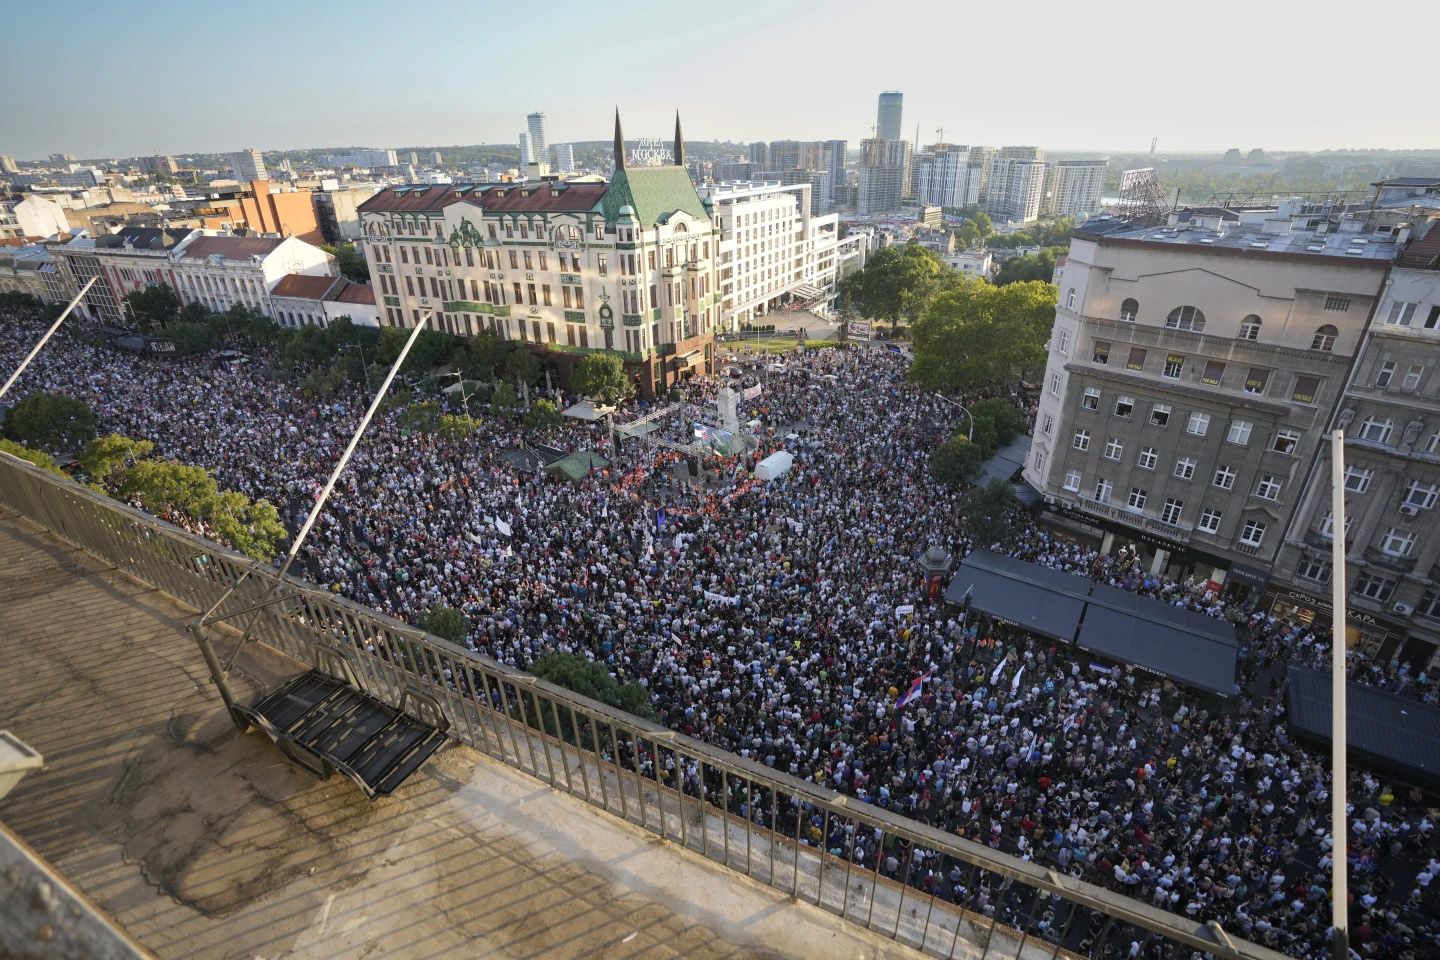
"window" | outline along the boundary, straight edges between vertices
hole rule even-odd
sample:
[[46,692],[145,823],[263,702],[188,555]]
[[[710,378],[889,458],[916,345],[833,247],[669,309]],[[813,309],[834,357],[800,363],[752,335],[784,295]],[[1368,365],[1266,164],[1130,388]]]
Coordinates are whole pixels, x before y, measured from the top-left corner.
[[519,265],[518,260],[518,253],[514,250],[508,251],[509,257],[510,269],[518,269]]
[[1306,376],[1297,376],[1292,393],[1292,401],[1302,403],[1313,404],[1321,381],[1317,378]]
[[1223,514],[1219,511],[1212,508],[1204,508],[1201,513],[1196,527],[1203,532],[1212,534],[1218,531]]
[[1298,431],[1286,429],[1279,429],[1276,433],[1271,446],[1272,451],[1291,456],[1295,455],[1301,435]]
[[1253,314],[1245,317],[1241,323],[1239,333],[1239,339],[1250,341],[1257,341],[1261,326],[1261,318]]
[[1063,484],[1063,489],[1073,492],[1078,492],[1081,481],[1081,472],[1072,470],[1066,472]]
[[1127,500],[1128,506],[1134,510],[1143,510],[1148,498],[1148,492],[1144,489],[1133,486]]
[[1080,405],[1082,409],[1094,410],[1098,409],[1101,392],[1100,388],[1096,387],[1086,387],[1083,392]]
[[1162,427],[1167,427],[1171,414],[1172,410],[1170,406],[1166,404],[1153,404],[1149,421],[1151,425]]
[[1137,464],[1141,469],[1154,470],[1158,459],[1158,452],[1156,448],[1152,447],[1144,447],[1137,460]]
[[1307,555],[1302,558],[1297,566],[1296,573],[1298,577],[1322,584],[1329,583],[1332,567],[1330,561],[1314,556]]
[[1424,328],[1428,330],[1433,330],[1440,326],[1440,305],[1431,306],[1424,324]]
[[1058,351],[1063,355],[1068,355],[1071,338],[1071,334],[1067,331],[1060,331],[1058,341]]
[[1267,524],[1258,520],[1247,520],[1244,526],[1240,538],[1240,543],[1252,547],[1259,547],[1263,542]]
[[1144,348],[1132,347],[1125,367],[1130,370],[1143,370],[1147,351]]
[[1310,349],[1323,352],[1330,352],[1334,345],[1338,332],[1337,328],[1332,325],[1327,324],[1317,328],[1311,343]]
[[1120,313],[1120,320],[1127,322],[1135,322],[1138,312],[1138,301],[1132,298],[1127,298],[1122,303]]
[[1172,379],[1179,379],[1182,375],[1185,359],[1182,355],[1168,354],[1163,369],[1163,376]]
[[1237,475],[1235,470],[1231,467],[1227,465],[1218,465],[1212,479],[1212,485],[1225,490],[1232,489]]
[[1067,309],[1074,310],[1076,299],[1076,291],[1073,287],[1068,289],[1066,304]]
[[534,269],[534,265],[532,252],[527,250],[523,252],[523,258],[524,266],[527,271]]
[[1196,466],[1196,460],[1187,457],[1183,457],[1176,460],[1173,472],[1173,476],[1179,479],[1186,480],[1190,480],[1193,478]]
[[[1317,531],[1323,536],[1327,538],[1333,538],[1333,517],[1331,512],[1327,511],[1322,517],[1317,525]],[[1354,519],[1353,515],[1347,515],[1345,527],[1346,538],[1348,538],[1350,534]]]
[[1106,459],[1114,461],[1119,461],[1123,454],[1123,443],[1117,438],[1109,438],[1105,445],[1103,455]]
[[1248,394],[1263,395],[1268,383],[1269,371],[1261,368],[1250,368],[1243,390]]
[[1114,410],[1114,416],[1124,418],[1129,418],[1132,414],[1135,402],[1133,397],[1121,396],[1117,398]]
[[1054,419],[1053,415],[1046,414],[1043,421],[1042,431],[1047,436],[1053,435]]
[[1376,377],[1375,384],[1376,388],[1386,388],[1391,384],[1397,365],[1395,361],[1387,360],[1382,364],[1381,368]]
[[1183,502],[1173,498],[1167,498],[1161,512],[1161,517],[1162,521],[1172,524],[1179,524],[1180,522],[1183,509]]
[[1393,595],[1395,586],[1395,581],[1366,572],[1362,573],[1354,590],[1355,595],[1369,599],[1378,603],[1387,603]]
[[1210,419],[1210,415],[1199,412],[1194,412],[1190,415],[1186,431],[1190,434],[1201,437],[1206,436]]
[[1327,296],[1324,302],[1324,309],[1328,311],[1345,312],[1349,310],[1351,303],[1349,298],[1334,296]]
[[1098,479],[1095,489],[1094,498],[1098,503],[1109,503],[1113,492],[1113,484],[1108,479]]
[[1361,424],[1358,432],[1360,438],[1368,441],[1382,444],[1387,442],[1392,431],[1392,422],[1389,418],[1381,419],[1368,416]]
[[[607,256],[600,253],[597,257],[597,272],[600,277],[605,277],[607,274]],[[597,226],[597,234],[603,229]]]
[[1202,383],[1214,386],[1220,384],[1222,379],[1226,364],[1224,362],[1211,360],[1207,362],[1204,370],[1202,374]]
[[1043,473],[1045,468],[1046,460],[1046,455],[1044,451],[1037,449],[1034,460],[1037,472]]
[[1428,510],[1433,508],[1440,493],[1440,485],[1425,483],[1421,481],[1410,481],[1403,503],[1414,508]]
[[1406,327],[1410,326],[1418,304],[1411,302],[1393,301],[1386,317],[1385,324]]
[[1364,494],[1368,489],[1373,475],[1373,471],[1352,466],[1346,468],[1344,486],[1347,491],[1358,494]]
[[1259,498],[1273,501],[1278,500],[1282,484],[1281,480],[1277,476],[1265,474],[1261,476],[1257,484],[1254,495]]
[[1090,435],[1089,431],[1083,430],[1078,430],[1074,435],[1072,442],[1073,448],[1082,451],[1088,451],[1090,440]]
[[1416,608],[1416,613],[1432,619],[1440,619],[1440,591],[1432,590],[1426,592],[1422,597]]
[[1428,437],[1425,449],[1425,453],[1434,454],[1440,453],[1440,430]]
[[1388,555],[1395,557],[1406,557],[1413,551],[1416,539],[1413,533],[1392,527],[1387,530],[1381,541],[1381,550]]
[[1098,341],[1093,344],[1092,351],[1092,362],[1102,365],[1108,365],[1110,355],[1111,343]]
[[1052,395],[1058,397],[1061,395],[1061,379],[1059,373],[1052,373],[1049,384],[1049,390]]
[[1203,313],[1197,308],[1188,305],[1175,308],[1167,317],[1166,328],[1197,332],[1202,332],[1205,325],[1205,318]]
[[1422,364],[1411,365],[1401,385],[1401,389],[1407,392],[1415,392],[1419,386],[1425,369]]
[[1230,443],[1242,446],[1247,446],[1253,426],[1252,422],[1241,420],[1234,420],[1230,424],[1226,439]]

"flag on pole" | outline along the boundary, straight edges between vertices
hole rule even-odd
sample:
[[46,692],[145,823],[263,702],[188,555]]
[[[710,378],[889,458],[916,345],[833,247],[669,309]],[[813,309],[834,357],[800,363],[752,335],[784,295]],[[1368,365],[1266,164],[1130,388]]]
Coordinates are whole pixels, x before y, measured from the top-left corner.
[[920,696],[925,682],[930,679],[933,671],[928,671],[915,679],[910,686],[898,699],[896,703],[896,710],[902,709]]

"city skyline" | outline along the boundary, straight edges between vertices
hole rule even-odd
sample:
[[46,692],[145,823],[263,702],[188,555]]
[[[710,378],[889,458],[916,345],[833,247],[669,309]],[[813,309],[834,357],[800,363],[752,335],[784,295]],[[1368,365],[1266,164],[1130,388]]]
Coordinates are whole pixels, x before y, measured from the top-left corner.
[[[473,37],[483,28],[489,50],[524,42],[523,27],[495,4],[430,3],[402,20],[373,0],[352,3],[342,21],[320,11],[260,1],[253,16],[237,21],[218,8],[197,8],[181,22],[165,21],[167,43],[201,44],[222,30],[235,48],[249,51],[240,84],[217,69],[214,81],[166,85],[147,98],[134,86],[107,79],[117,61],[101,54],[150,42],[161,7],[48,7],[28,24],[28,38],[0,70],[12,89],[45,75],[39,96],[11,100],[0,152],[31,162],[61,151],[88,158],[229,152],[252,146],[269,151],[339,146],[513,144],[516,125],[538,107],[566,142],[603,140],[616,103],[632,130],[664,132],[679,107],[695,140],[865,139],[875,119],[876,96],[885,89],[905,94],[903,137],[931,143],[942,126],[953,143],[1042,143],[1053,150],[1144,153],[1155,136],[1163,153],[1241,150],[1440,149],[1434,128],[1415,121],[1427,110],[1422,58],[1395,58],[1385,65],[1384,97],[1327,83],[1324,95],[1296,97],[1305,87],[1263,80],[1255,45],[1270,41],[1277,56],[1330,44],[1331,24],[1295,19],[1283,10],[1233,6],[1257,44],[1206,43],[1204,28],[1183,35],[1152,12],[1138,17],[1132,4],[1100,3],[1083,21],[1067,22],[1067,44],[1039,69],[1022,46],[973,44],[960,65],[949,58],[912,56],[914,23],[942,28],[953,10],[937,3],[892,22],[875,20],[861,3],[842,0],[823,19],[793,0],[747,5],[763,16],[764,30],[726,32],[703,18],[675,18],[672,9],[650,1],[607,11],[606,37],[636,37],[664,49],[687,51],[682,70],[668,69],[661,88],[651,72],[614,69],[622,41],[550,46],[537,51],[523,84],[493,93],[475,87]],[[393,44],[424,28],[428,85],[447,96],[423,97],[388,71],[367,68]],[[775,86],[783,67],[804,50],[825,54],[834,70],[795,78],[792,89]],[[988,9],[966,12],[967,36],[1008,30],[1005,11]],[[844,59],[860,49],[877,62],[868,70],[845,70]],[[73,52],[61,71],[44,58],[57,43]],[[1170,53],[1156,39],[1194,37]],[[976,96],[976,86],[994,82],[993,96]],[[1067,77],[1090,94],[1068,94]],[[1220,23],[1229,15],[1224,3],[1211,15]]]

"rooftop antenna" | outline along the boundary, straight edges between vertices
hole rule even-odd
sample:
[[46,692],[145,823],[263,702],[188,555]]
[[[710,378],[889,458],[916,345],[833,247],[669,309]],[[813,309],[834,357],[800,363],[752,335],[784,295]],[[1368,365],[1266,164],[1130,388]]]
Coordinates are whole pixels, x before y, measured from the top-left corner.
[[942,125],[936,129],[937,142],[943,144],[944,142],[944,129]]

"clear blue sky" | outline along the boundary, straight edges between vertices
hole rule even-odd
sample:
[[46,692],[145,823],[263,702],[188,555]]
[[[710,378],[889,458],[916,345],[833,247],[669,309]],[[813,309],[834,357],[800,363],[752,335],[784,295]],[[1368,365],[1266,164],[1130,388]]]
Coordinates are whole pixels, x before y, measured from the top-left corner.
[[632,0],[532,6],[512,3],[351,0],[341,3],[253,0],[249,3],[59,2],[12,11],[0,78],[7,93],[0,111],[0,152],[28,160],[63,151],[87,157],[348,145],[379,146],[514,142],[529,110],[545,110],[552,141],[608,138],[615,103],[632,135],[668,136],[673,109],[681,108],[687,135],[698,139],[861,138],[868,134],[880,90],[904,91],[904,134],[932,141],[938,126],[953,143],[1034,143],[1053,149],[1144,150],[1157,135],[1162,149],[1440,147],[1430,58],[1402,42],[1407,25],[1435,27],[1435,9],[1429,0],[1391,0],[1372,18],[1354,4],[1219,0],[1204,5],[1098,2],[975,4],[946,0],[888,4],[874,0],[739,0],[718,4]]

